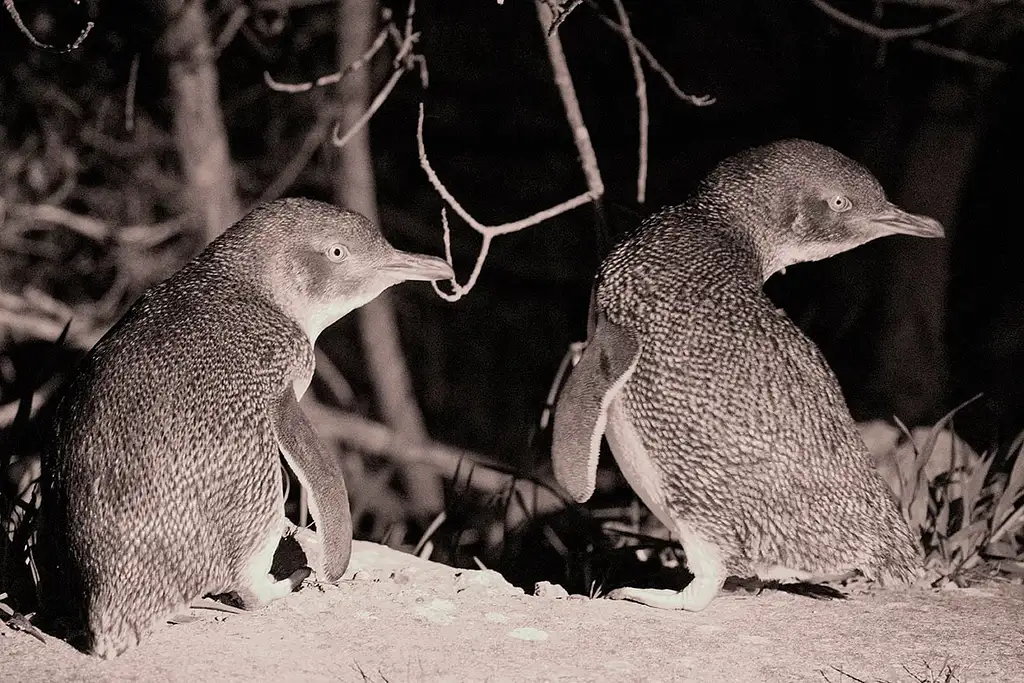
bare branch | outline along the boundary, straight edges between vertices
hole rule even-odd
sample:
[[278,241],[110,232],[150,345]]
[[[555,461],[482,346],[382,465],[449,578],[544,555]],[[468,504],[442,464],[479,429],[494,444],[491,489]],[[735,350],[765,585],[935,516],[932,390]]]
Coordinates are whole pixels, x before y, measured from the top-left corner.
[[134,130],[135,124],[135,101],[140,60],[140,53],[135,53],[131,63],[125,97],[125,129],[130,132]]
[[340,123],[335,124],[332,136],[332,143],[337,147],[343,147],[356,134],[363,128],[384,103],[395,87],[403,74],[407,72],[403,69],[399,69],[393,72],[391,76],[363,114],[342,136],[340,132]]
[[647,175],[648,169],[649,131],[649,118],[646,82],[637,48],[635,38],[632,33],[627,12],[621,0],[613,0],[617,12],[630,59],[636,84],[636,95],[639,106],[639,138],[637,188],[637,202],[641,204],[645,202]]
[[76,214],[61,207],[47,204],[30,205],[26,204],[11,205],[8,210],[11,215],[61,225],[85,237],[98,242],[106,241],[111,232],[108,226],[102,222],[87,216]]
[[[417,130],[417,139],[420,164],[432,185],[446,203],[471,227],[484,238],[469,280],[463,285],[452,279],[453,292],[449,295],[440,290],[437,284],[433,284],[436,294],[448,301],[456,301],[469,292],[475,285],[487,256],[493,238],[527,228],[588,203],[599,200],[605,191],[596,158],[578,102],[558,35],[554,33],[546,36],[549,57],[568,121],[571,127],[588,187],[588,191],[564,202],[519,220],[494,226],[483,225],[466,210],[446,188],[430,164],[426,152],[423,133],[424,107],[420,102]],[[443,236],[447,261],[453,266],[447,213],[442,211]],[[551,22],[551,8],[542,0],[536,0],[538,18],[542,27]]]
[[[453,294],[447,294],[440,290],[435,282],[433,286],[438,295],[447,301],[457,301],[470,291],[475,284],[489,251],[491,241],[497,236],[507,234],[531,227],[551,218],[598,199],[589,191],[548,209],[543,210],[518,221],[492,226],[483,225],[470,214],[446,188],[430,164],[426,153],[423,133],[424,105],[420,102],[417,132],[417,140],[421,167],[425,172],[431,184],[445,202],[471,227],[484,238],[470,278],[463,286],[452,280]],[[453,265],[449,230],[446,211],[442,210],[442,219],[445,251],[448,263]]]
[[[449,302],[454,302],[459,300],[474,287],[488,255],[493,236],[485,234],[473,269],[466,283],[461,285],[455,280],[450,281],[454,293],[449,294],[441,290],[436,281],[431,283],[434,290],[439,297]],[[445,251],[445,257],[449,264],[453,264],[453,258],[451,248],[451,237],[446,208],[442,207],[443,242]]]
[[32,339],[54,340],[59,337],[69,319],[73,320],[66,339],[68,344],[81,349],[91,348],[99,339],[106,330],[106,326],[92,316],[90,307],[80,306],[75,310],[39,291],[29,289],[18,295],[0,290],[0,327],[4,327]]
[[609,28],[619,34],[625,39],[633,44],[638,52],[647,62],[649,67],[659,75],[677,98],[699,107],[708,106],[716,102],[716,98],[709,95],[691,95],[684,92],[679,88],[674,79],[664,66],[658,61],[644,43],[631,34],[627,35],[622,26],[602,13],[595,0],[586,0],[587,4],[596,12],[599,20]]
[[[547,35],[551,36],[577,7],[581,4],[583,0],[566,0],[559,8],[559,12],[551,22],[550,26],[547,31]],[[554,4],[549,0],[545,0],[550,5]]]
[[961,49],[944,46],[922,39],[915,39],[910,42],[912,48],[921,52],[953,61],[988,70],[996,72],[1004,72],[1009,69],[1009,65],[1001,61],[976,55]]
[[328,116],[322,110],[315,123],[308,131],[299,148],[291,159],[261,194],[257,204],[268,202],[278,198],[295,180],[306,166],[313,155],[323,142],[330,130],[330,123],[334,112],[332,110]]
[[312,81],[297,83],[286,83],[277,81],[270,75],[269,71],[264,71],[264,82],[273,90],[292,94],[309,91],[315,87],[321,87],[339,82],[347,75],[360,69],[371,60],[383,46],[389,36],[389,30],[386,26],[380,31],[371,45],[358,59],[341,70],[318,78]]
[[901,28],[889,29],[861,20],[838,9],[823,0],[808,0],[818,9],[838,22],[865,34],[886,42],[903,38],[919,37],[955,23],[975,12],[992,6],[992,3],[981,1],[966,5],[928,24]]
[[[56,376],[49,379],[46,383],[41,386],[32,394],[29,412],[29,417],[34,417],[38,411],[53,395],[60,386],[62,381],[60,377]],[[8,428],[14,421],[18,413],[20,401],[15,400],[5,404],[0,404],[0,428]]]
[[[546,36],[545,41],[556,84],[566,112],[566,117],[572,131],[589,191],[596,198],[602,196],[605,191],[587,128],[583,119],[560,39],[557,32]],[[536,0],[535,4],[542,27],[553,19],[551,9],[543,0]]]
[[250,15],[250,9],[244,5],[238,5],[232,12],[214,43],[214,52],[219,55],[227,45],[229,45],[242,27]]
[[70,52],[78,48],[92,30],[94,23],[89,20],[74,41],[64,47],[59,48],[52,45],[43,43],[34,36],[24,23],[15,6],[14,0],[4,0],[4,5],[20,32],[36,47],[48,51],[60,54]]
[[419,66],[422,85],[426,89],[428,79],[425,60],[421,55],[414,54],[414,48],[420,36],[413,28],[413,17],[415,13],[415,0],[411,0],[407,12],[404,33],[399,32],[393,22],[389,22],[383,31],[391,37],[396,48],[396,54],[393,60],[394,71],[388,80],[360,118],[355,121],[344,135],[340,135],[340,124],[335,126],[332,136],[332,143],[337,147],[341,148],[357,133],[363,128],[384,103],[405,72]]
[[[535,225],[592,201],[602,196],[589,191],[555,206],[538,212],[528,217],[512,222],[491,226],[484,225],[474,218],[450,193],[441,181],[430,164],[426,153],[423,135],[424,107],[420,102],[417,134],[417,138],[421,168],[425,171],[432,185],[446,203],[468,224],[481,235],[493,237],[512,233]],[[603,185],[599,189],[603,194]]]
[[[339,441],[360,452],[386,457],[399,462],[425,464],[452,478],[470,468],[474,471],[468,482],[474,489],[494,493],[505,491],[512,485],[532,496],[536,488],[537,508],[535,514],[557,511],[567,504],[557,485],[552,482],[518,476],[496,462],[477,453],[430,441],[411,443],[385,425],[350,412],[331,408],[310,398],[303,398],[302,406],[319,436],[326,441]],[[460,462],[472,462],[473,468],[460,466]]]
[[105,223],[90,217],[74,213],[58,206],[46,204],[31,205],[25,204],[18,204],[8,207],[9,214],[32,220],[46,222],[65,227],[87,238],[100,242],[112,239],[121,244],[145,248],[158,244],[181,230],[185,220],[182,216],[160,224],[124,226],[115,230]]
[[321,379],[330,391],[333,399],[341,406],[350,405],[354,400],[355,395],[351,386],[331,359],[317,345],[314,349],[317,376]]

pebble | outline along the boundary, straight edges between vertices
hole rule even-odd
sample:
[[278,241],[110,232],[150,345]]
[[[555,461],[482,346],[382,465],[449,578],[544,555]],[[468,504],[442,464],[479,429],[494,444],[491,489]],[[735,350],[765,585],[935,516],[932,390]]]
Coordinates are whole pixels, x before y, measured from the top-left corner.
[[560,585],[545,581],[540,581],[535,584],[534,595],[538,597],[557,599],[563,599],[569,597],[568,591]]
[[512,630],[509,634],[510,636],[521,640],[534,641],[545,641],[549,639],[549,634],[542,630],[530,627],[522,627]]

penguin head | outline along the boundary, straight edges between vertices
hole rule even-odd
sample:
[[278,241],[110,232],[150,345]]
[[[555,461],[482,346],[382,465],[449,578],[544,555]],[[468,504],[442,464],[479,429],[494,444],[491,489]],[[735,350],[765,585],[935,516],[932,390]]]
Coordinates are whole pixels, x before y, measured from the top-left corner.
[[261,205],[225,232],[210,248],[221,242],[219,252],[234,252],[232,257],[250,261],[247,270],[258,286],[287,314],[298,323],[313,344],[324,329],[354,310],[371,301],[387,288],[404,281],[437,281],[455,277],[451,266],[442,258],[400,251],[389,244],[377,227],[361,214],[309,199],[287,198]]
[[865,167],[830,147],[806,140],[788,139],[751,149],[724,161],[711,173],[726,185],[733,185],[724,193],[740,207],[740,213],[762,252],[766,277],[788,265],[827,258],[886,235],[903,234],[921,237],[943,237],[943,226],[934,219],[904,211],[888,200],[880,183]]

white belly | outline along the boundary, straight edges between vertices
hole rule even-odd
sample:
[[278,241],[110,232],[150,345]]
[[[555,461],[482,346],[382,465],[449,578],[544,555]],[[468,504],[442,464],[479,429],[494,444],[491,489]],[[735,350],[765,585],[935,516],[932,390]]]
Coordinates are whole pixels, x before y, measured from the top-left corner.
[[630,420],[619,396],[613,399],[609,406],[605,435],[621,471],[632,488],[644,503],[667,528],[673,534],[679,534],[678,522],[669,513],[666,504],[665,492],[660,471],[651,460],[639,433]]

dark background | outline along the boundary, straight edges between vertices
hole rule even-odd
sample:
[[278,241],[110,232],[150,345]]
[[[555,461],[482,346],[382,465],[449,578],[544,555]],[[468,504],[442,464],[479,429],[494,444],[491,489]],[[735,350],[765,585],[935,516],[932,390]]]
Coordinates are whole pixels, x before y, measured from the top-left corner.
[[[995,1],[946,28],[917,37],[883,41],[835,21],[808,1],[692,0],[685,2],[628,1],[633,30],[687,93],[713,95],[717,103],[699,108],[675,98],[657,75],[647,69],[651,119],[648,202],[636,205],[637,101],[626,46],[584,3],[559,29],[607,190],[603,203],[612,236],[620,236],[658,206],[679,202],[718,160],[744,147],[795,135],[834,146],[872,169],[897,204],[942,220],[950,236],[944,241],[892,237],[822,263],[794,267],[768,284],[771,294],[821,346],[838,375],[857,419],[899,417],[909,425],[927,424],[979,391],[985,397],[957,416],[957,428],[980,447],[1024,428],[1020,249],[1024,144],[1023,5]],[[514,220],[586,190],[532,2],[420,0],[415,20],[431,77],[428,91],[408,74],[373,119],[370,132],[384,233],[399,247],[441,254],[440,201],[417,164],[415,132],[418,101],[426,104],[425,138],[432,163],[451,192],[485,225]],[[27,26],[55,45],[74,38],[86,16],[97,24],[79,49],[63,56],[31,48],[6,15],[0,15],[0,140],[5,206],[43,202],[71,177],[75,188],[60,200],[68,209],[119,225],[162,221],[190,210],[180,197],[180,172],[171,139],[165,63],[156,50],[162,23],[145,2],[19,3]],[[431,436],[524,468],[539,457],[528,445],[556,369],[569,342],[583,338],[589,284],[600,258],[592,209],[585,207],[495,242],[477,288],[455,305],[440,301],[425,284],[400,286],[395,298],[404,345]],[[243,206],[252,205],[290,157],[330,97],[330,88],[294,95],[271,92],[262,81],[264,69],[280,80],[304,81],[337,69],[334,5],[314,4],[277,12],[259,4],[217,60],[221,99]],[[113,249],[41,224],[15,238],[0,233],[0,276],[5,293],[33,286],[74,307],[98,299],[117,279]],[[850,2],[834,5],[859,18],[892,27],[929,24],[960,2]],[[345,319],[322,340],[356,391],[361,411],[375,412],[353,319]],[[184,235],[140,263],[122,303],[129,304],[142,286],[165,276],[201,245]],[[333,148],[325,144],[284,194],[331,199]],[[464,282],[479,247],[479,236],[452,218],[456,268]],[[125,96],[133,57],[140,56],[133,129],[126,130]],[[205,4],[213,33],[222,28],[235,2]],[[387,57],[373,62],[374,83],[382,84],[392,68]],[[32,367],[35,355],[10,348],[12,366]],[[935,55],[935,45],[956,54]]]

